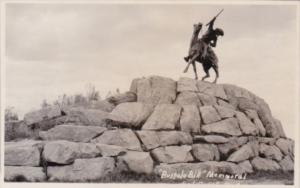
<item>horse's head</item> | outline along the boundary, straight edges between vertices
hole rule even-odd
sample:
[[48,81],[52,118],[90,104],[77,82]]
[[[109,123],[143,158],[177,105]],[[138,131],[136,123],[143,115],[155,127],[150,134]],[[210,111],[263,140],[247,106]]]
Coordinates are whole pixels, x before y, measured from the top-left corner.
[[202,23],[200,22],[196,24],[194,24],[194,31],[200,31],[202,28]]

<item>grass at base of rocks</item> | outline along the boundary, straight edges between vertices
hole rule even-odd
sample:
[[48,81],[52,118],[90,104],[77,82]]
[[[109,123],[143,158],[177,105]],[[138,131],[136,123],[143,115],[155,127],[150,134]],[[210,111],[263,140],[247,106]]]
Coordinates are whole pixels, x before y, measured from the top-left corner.
[[[163,179],[159,176],[154,174],[149,175],[145,174],[139,174],[131,172],[125,172],[113,173],[103,178],[93,181],[79,182],[82,183],[157,183],[176,184],[180,184],[184,183],[191,184],[243,184],[258,185],[267,184],[274,185],[272,184],[290,185],[294,185],[294,172],[285,172],[279,171],[275,172],[263,171],[259,171],[252,174],[248,174],[245,180],[228,179],[216,178],[211,178],[203,177],[195,179],[184,179],[186,180],[178,179]],[[17,178],[14,180],[8,182],[26,182],[26,179],[22,178]],[[55,181],[51,182],[66,183],[80,183],[78,182],[71,182]]]
[[290,171],[286,172],[282,171],[271,172],[273,171],[259,171],[252,174],[248,174],[246,182],[249,184],[251,184],[247,182],[255,181],[260,182],[263,184],[276,184],[293,185],[294,183],[294,172]]
[[294,185],[294,172],[287,172],[279,171],[275,172],[263,171],[259,171],[252,174],[247,174],[246,180],[237,180],[233,179],[229,180],[220,178],[211,178],[203,177],[195,179],[187,179],[183,180],[179,179],[161,179],[160,176],[152,174],[150,175],[142,174],[138,174],[130,172],[123,172],[116,174],[112,174],[95,182],[108,183],[168,183],[175,184],[179,183],[198,184],[275,184]]

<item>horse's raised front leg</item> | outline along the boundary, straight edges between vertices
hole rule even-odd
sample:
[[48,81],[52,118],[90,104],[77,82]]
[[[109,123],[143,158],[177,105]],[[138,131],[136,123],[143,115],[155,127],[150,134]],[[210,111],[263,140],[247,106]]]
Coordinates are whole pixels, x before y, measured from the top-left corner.
[[216,83],[218,78],[219,78],[219,75],[218,66],[213,66],[214,72],[215,70],[216,75],[215,79],[213,83]]
[[184,73],[186,73],[188,70],[191,63],[188,63],[186,67],[183,72]]
[[195,61],[191,64],[193,65],[193,69],[195,74],[195,80],[198,80],[197,70]]

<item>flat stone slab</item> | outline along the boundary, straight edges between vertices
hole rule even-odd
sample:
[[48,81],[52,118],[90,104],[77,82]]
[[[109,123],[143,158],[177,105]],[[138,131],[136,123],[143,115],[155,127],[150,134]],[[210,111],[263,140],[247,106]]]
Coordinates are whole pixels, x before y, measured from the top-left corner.
[[256,105],[257,103],[258,108],[257,112],[260,119],[265,128],[266,132],[266,136],[276,138],[285,137],[285,136],[281,123],[272,117],[271,111],[269,106],[263,99],[256,97],[255,100]]
[[211,95],[209,95],[202,93],[197,93],[198,97],[200,100],[202,105],[205,106],[217,105],[217,98]]
[[214,161],[212,160],[219,161],[220,159],[220,155],[217,146],[213,144],[193,144],[192,147],[192,152],[194,157],[199,161]]
[[142,149],[140,143],[140,142],[134,132],[130,129],[118,129],[116,130],[108,130],[103,133],[103,134],[96,138],[91,141],[93,143],[98,143],[103,144],[120,146],[130,150],[142,151]]
[[217,99],[217,105],[227,108],[229,108],[233,110],[237,109],[236,108],[236,107],[231,104],[230,103],[230,102],[222,100],[223,99]]
[[288,155],[294,156],[294,144],[292,140],[281,138],[280,138],[275,142],[277,143],[275,143],[278,148],[280,149],[283,154]]
[[274,145],[276,143],[277,139],[276,138],[266,137],[257,137],[257,139],[260,143],[264,143],[270,145]]
[[197,86],[197,82],[196,80],[191,78],[181,77],[177,82],[177,92],[181,92],[188,91],[197,92],[198,90]]
[[247,90],[243,88],[233,85],[229,84],[219,84],[222,85],[226,94],[228,98],[237,98],[237,97],[249,99],[253,99],[254,95]]
[[283,171],[294,171],[294,162],[290,156],[285,156],[279,163],[279,164],[281,167]]
[[129,91],[137,94],[138,81],[144,79],[142,78],[134,78],[131,82],[131,84],[129,90]]
[[209,95],[226,100],[228,99],[228,98],[223,87],[223,85],[217,84],[213,84],[208,82],[202,81],[198,81],[197,83],[198,91],[205,94]]
[[200,128],[201,124],[201,120],[200,113],[197,106],[195,105],[183,105],[183,110],[180,119],[180,129],[183,131],[188,132],[199,133],[201,132]]
[[240,112],[236,112],[236,117],[238,120],[240,127],[241,131],[246,135],[252,135],[254,136],[259,134],[259,130],[257,126],[253,123],[252,123],[250,119],[248,119],[244,113]]
[[141,131],[136,131],[137,134],[141,141],[144,145],[147,150],[150,150],[156,148],[160,146],[160,140],[157,133],[158,131],[143,130]]
[[24,116],[24,120],[27,125],[29,125],[37,123],[42,121],[46,119],[50,119],[61,116],[62,115],[61,110],[59,107],[60,106],[50,106],[52,107],[47,107],[39,110],[30,112],[25,114]]
[[152,156],[158,161],[164,163],[174,163],[185,162],[189,162],[194,160],[193,157],[190,152],[192,149],[192,147],[187,145],[183,145],[181,146],[172,146],[160,147],[155,149],[151,151]]
[[202,106],[201,108],[200,106],[200,111],[202,119],[204,123],[204,124],[208,124],[216,122],[221,120],[221,118],[216,110],[213,106]]
[[242,135],[242,133],[239,127],[237,120],[234,118],[229,118],[215,123],[204,125],[202,127],[202,131],[208,134],[214,134],[216,133],[229,135],[234,136],[238,136]]
[[59,141],[53,141],[46,143],[44,147],[43,156],[46,161],[55,163],[60,164],[68,164],[72,163],[75,159],[80,158],[91,158],[95,157],[100,154],[100,152],[96,145],[91,143],[78,143],[61,140],[57,140]]
[[70,182],[82,182],[95,181],[100,180],[108,175],[114,170],[115,166],[115,162],[113,158],[109,157],[97,157],[99,158],[85,159],[76,159],[73,164],[64,166],[49,166],[47,170],[48,178],[49,176],[49,181]]
[[176,94],[176,82],[172,79],[159,76],[149,76],[151,77],[138,79],[136,82],[137,100],[138,102],[149,103],[154,105],[159,104],[171,104],[174,100],[175,102]]
[[39,166],[40,162],[40,156],[41,150],[44,144],[40,141],[26,140],[28,141],[12,142],[5,142],[5,146],[4,161],[5,166],[30,166],[34,167]]
[[155,107],[154,111],[143,126],[142,129],[145,130],[174,130],[179,121],[181,111],[181,107],[179,105],[173,104],[160,104]]
[[268,171],[276,171],[281,169],[279,164],[272,160],[259,157],[256,157],[252,159],[251,162],[252,165],[255,170]]
[[259,151],[260,154],[269,159],[272,159],[277,161],[277,162],[281,161],[282,157],[283,159],[283,154],[281,152],[279,148],[274,145],[271,146],[266,144],[260,144]]
[[175,103],[176,104],[183,106],[184,105],[191,105],[202,106],[202,105],[199,95],[195,92],[188,91],[184,91],[184,92],[179,93],[177,96]]
[[237,100],[237,106],[240,111],[253,110],[257,111],[259,107],[255,102],[253,99],[250,99],[242,97],[238,97],[236,98]]
[[137,97],[135,92],[124,92],[126,93],[122,93],[111,96],[106,99],[108,101],[113,104],[117,106],[118,105],[122,103],[136,102],[137,101]]
[[202,142],[211,143],[220,144],[229,142],[229,139],[223,136],[217,135],[204,135],[206,136],[200,135],[197,135],[193,136],[193,138],[194,142],[198,142],[198,141]]
[[282,125],[281,121],[275,118],[273,118],[273,123],[277,129],[281,138],[287,138]]
[[124,148],[119,146],[114,145],[110,145],[97,143],[96,146],[100,151],[101,155],[105,157],[114,156],[122,155],[126,153],[128,151]]
[[247,160],[256,156],[258,156],[259,152],[259,147],[258,142],[249,142],[245,145],[244,145],[236,151],[231,154],[228,158],[227,161],[234,162],[241,162],[245,160]]
[[39,182],[47,181],[46,180],[46,175],[44,172],[42,167],[38,167],[20,166],[5,166],[4,169],[4,180],[7,181],[11,181],[13,182],[18,181]]
[[245,111],[245,113],[251,121],[255,124],[259,131],[259,135],[263,137],[266,136],[266,130],[257,113],[257,111],[249,109]]
[[147,150],[153,149],[158,147],[160,146],[179,145],[188,144],[192,144],[192,138],[190,134],[190,133],[185,132],[181,131],[147,131],[141,130],[143,131],[137,131],[137,134],[140,139],[145,146]]
[[242,170],[246,173],[253,173],[254,171],[252,166],[249,160],[244,160],[246,161],[243,161],[239,163],[238,162],[238,166],[242,169],[244,169]]
[[221,119],[230,118],[234,117],[235,113],[235,110],[231,108],[219,105],[214,105],[214,106],[221,118]]
[[80,107],[67,107],[62,109],[62,110],[66,115],[67,117],[65,121],[67,123],[72,123],[78,125],[83,125],[96,126],[105,127],[106,125],[106,120],[109,114],[108,112],[96,109],[88,109]]
[[229,152],[234,151],[235,151],[242,145],[243,145],[248,142],[248,137],[229,137],[229,142],[222,144],[218,144],[218,146],[219,150],[222,155],[227,156]]
[[47,131],[40,131],[39,136],[44,140],[66,140],[76,142],[88,142],[95,137],[98,136],[106,130],[106,128],[104,127],[90,126],[83,126],[68,124],[64,124],[66,125],[59,125]]
[[133,102],[129,103],[123,103],[118,105],[110,114],[108,118],[112,123],[118,126],[132,127],[139,128],[147,119],[151,114],[153,110],[153,106],[149,104],[140,103],[136,102]]
[[178,145],[192,144],[192,137],[189,133],[181,131],[158,131],[157,134],[159,138],[160,146]]
[[[126,168],[122,170],[138,173],[149,174],[151,174],[153,171],[153,167],[154,163],[149,153],[150,152],[142,152],[132,151],[128,151],[126,154],[118,157],[118,162],[121,163],[125,163]],[[118,164],[119,166],[122,164]]]

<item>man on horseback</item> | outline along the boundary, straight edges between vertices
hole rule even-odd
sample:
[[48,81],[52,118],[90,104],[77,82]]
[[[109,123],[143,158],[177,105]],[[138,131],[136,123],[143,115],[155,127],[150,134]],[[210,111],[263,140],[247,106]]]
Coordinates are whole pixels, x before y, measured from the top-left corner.
[[[200,59],[204,58],[207,54],[207,49],[209,46],[214,47],[216,47],[217,43],[218,36],[224,36],[224,34],[223,30],[219,28],[213,29],[213,27],[216,17],[214,17],[209,24],[209,26],[207,32],[203,35],[201,39],[197,39],[198,35],[197,36],[195,36],[196,31],[198,31],[197,35],[200,31],[202,27],[202,23],[199,23],[193,26],[200,28],[199,30],[195,29],[193,35],[192,40],[190,46],[189,55],[185,57],[184,58],[186,62],[188,62],[190,58],[191,58],[196,55],[201,55],[202,58]],[[198,44],[201,43],[203,44]]]
[[217,57],[213,51],[211,47],[216,47],[217,43],[217,40],[219,36],[223,36],[224,34],[223,30],[219,28],[214,29],[213,26],[215,21],[217,17],[223,10],[219,13],[219,14],[212,19],[207,25],[208,25],[208,29],[206,33],[199,39],[198,38],[199,33],[202,28],[202,24],[200,23],[194,25],[194,30],[192,38],[190,45],[189,54],[188,56],[184,57],[185,61],[189,62],[188,66],[187,67],[184,72],[186,72],[190,64],[192,64],[194,68],[195,74],[196,79],[198,79],[195,63],[196,60],[201,62],[206,73],[206,74],[207,75],[202,78],[202,80],[210,76],[209,75],[208,71],[212,66],[216,72],[216,80],[218,76],[218,61]]

